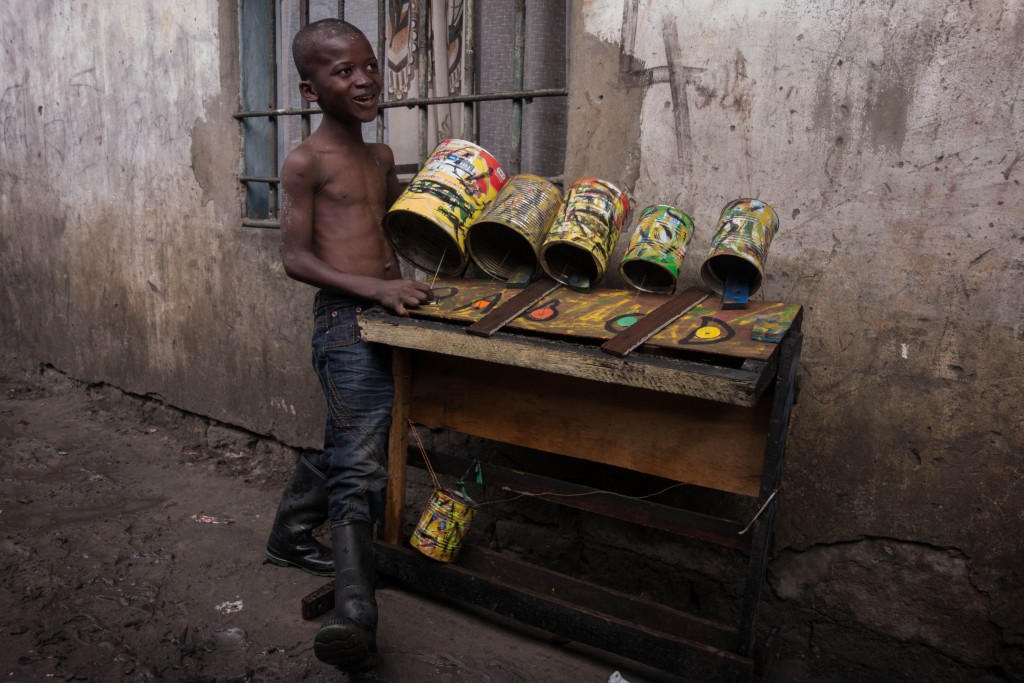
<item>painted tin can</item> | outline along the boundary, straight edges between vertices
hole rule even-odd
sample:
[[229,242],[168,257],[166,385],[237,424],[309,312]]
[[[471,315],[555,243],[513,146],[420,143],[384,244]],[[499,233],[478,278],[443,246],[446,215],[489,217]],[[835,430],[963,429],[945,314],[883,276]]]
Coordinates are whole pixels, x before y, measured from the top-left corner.
[[636,228],[620,263],[619,272],[630,285],[641,291],[656,293],[673,293],[677,285],[680,267],[693,234],[694,226],[691,217],[677,208],[664,205],[654,205],[646,208],[639,217]]
[[429,156],[423,166],[389,210],[384,221],[385,234],[397,253],[421,270],[448,276],[460,274],[468,262],[465,240],[466,230],[480,215],[485,207],[495,199],[507,180],[507,175],[495,158],[484,149],[470,142],[452,139],[442,141]]
[[779,220],[775,211],[765,202],[755,199],[738,199],[729,203],[722,211],[709,250],[701,267],[701,276],[706,285],[717,293],[721,294],[728,279],[732,278],[748,283],[751,296],[762,284],[768,250],[772,240],[779,227]]
[[623,228],[629,220],[630,202],[627,194],[608,181],[595,178],[586,178],[575,181],[569,190],[556,220],[542,243],[540,254],[541,265],[550,277],[561,283],[580,288],[587,289],[603,277],[610,255]]
[[561,191],[553,184],[536,175],[522,174],[511,178],[491,204],[487,206],[479,217],[467,230],[467,246],[470,258],[486,273],[497,279],[507,279],[516,271],[527,268],[534,273],[538,266],[538,254],[542,241],[558,214],[562,201]]
[[462,540],[468,531],[469,525],[476,511],[476,507],[471,500],[455,492],[435,488],[431,497],[410,539],[411,546],[430,558],[443,562],[453,562],[461,547]]

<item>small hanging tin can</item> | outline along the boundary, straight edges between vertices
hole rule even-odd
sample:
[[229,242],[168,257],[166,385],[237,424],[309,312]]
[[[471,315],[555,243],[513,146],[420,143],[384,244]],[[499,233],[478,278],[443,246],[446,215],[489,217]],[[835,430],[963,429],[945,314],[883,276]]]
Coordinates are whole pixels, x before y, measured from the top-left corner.
[[435,488],[431,497],[410,539],[411,546],[427,556],[442,562],[453,562],[461,547],[462,540],[468,531],[470,523],[477,509],[471,499],[456,492]]

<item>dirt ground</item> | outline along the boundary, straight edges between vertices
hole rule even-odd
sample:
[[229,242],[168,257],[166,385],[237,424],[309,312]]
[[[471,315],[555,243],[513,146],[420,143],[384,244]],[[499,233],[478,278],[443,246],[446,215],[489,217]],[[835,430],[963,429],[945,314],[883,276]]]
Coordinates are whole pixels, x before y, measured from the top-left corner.
[[[246,453],[212,445],[183,422],[178,430],[166,406],[104,386],[86,386],[50,370],[5,357],[0,373],[0,615],[0,680],[13,681],[328,681],[349,680],[346,675],[315,660],[310,644],[319,622],[301,619],[300,598],[324,584],[325,579],[263,563],[263,548],[290,462],[254,473]],[[391,586],[379,590],[381,666],[351,680],[480,682],[608,681],[616,671],[629,683],[659,683],[673,679],[625,660],[525,628],[483,612],[455,608]]]

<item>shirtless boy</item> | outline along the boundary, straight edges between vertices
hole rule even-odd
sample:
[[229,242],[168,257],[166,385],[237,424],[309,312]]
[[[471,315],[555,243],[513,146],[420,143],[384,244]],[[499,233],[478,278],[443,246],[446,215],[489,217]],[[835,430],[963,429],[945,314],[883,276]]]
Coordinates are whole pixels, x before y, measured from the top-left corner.
[[[377,615],[374,587],[372,543],[374,523],[382,520],[386,482],[386,449],[393,395],[388,349],[361,341],[355,314],[377,304],[405,316],[407,307],[426,303],[434,296],[427,285],[401,278],[398,262],[383,233],[382,221],[386,210],[400,193],[392,152],[387,145],[364,143],[361,125],[377,117],[383,80],[373,51],[362,31],[344,21],[329,19],[310,24],[296,33],[292,54],[301,79],[300,92],[306,101],[318,104],[323,114],[320,127],[287,156],[281,174],[281,257],[286,273],[292,278],[319,288],[314,305],[313,362],[328,403],[324,450],[318,457],[302,457],[282,498],[267,547],[267,559],[275,564],[296,566],[321,575],[335,574],[336,615],[315,634],[314,651],[319,660],[350,670],[371,666],[375,659]],[[310,532],[326,519],[331,520],[331,550],[314,540]]]

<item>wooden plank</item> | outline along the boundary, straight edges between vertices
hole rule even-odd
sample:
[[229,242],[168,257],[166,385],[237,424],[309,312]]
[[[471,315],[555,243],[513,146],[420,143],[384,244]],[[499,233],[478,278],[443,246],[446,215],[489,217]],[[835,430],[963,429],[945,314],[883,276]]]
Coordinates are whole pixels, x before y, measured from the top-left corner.
[[490,337],[502,327],[538,303],[541,299],[560,287],[560,284],[546,278],[541,278],[531,284],[524,289],[489,312],[481,319],[466,328],[466,332],[483,337]]
[[418,353],[415,360],[410,401],[410,419],[430,427],[441,427],[490,439],[625,468],[678,481],[749,496],[758,495],[770,401],[764,400],[755,408],[722,405],[692,398],[550,374],[533,370],[435,354]]
[[301,612],[303,620],[311,620],[321,615],[334,608],[335,602],[335,583],[333,579],[324,584],[319,588],[303,597],[301,601]]
[[359,316],[363,339],[400,348],[430,351],[453,356],[521,367],[567,376],[667,393],[690,396],[737,405],[751,406],[757,403],[760,375],[756,372],[678,359],[634,356],[628,359],[616,359],[592,347],[501,333],[487,339],[466,335],[462,329],[450,324],[369,313]]
[[[601,287],[585,294],[564,286],[506,325],[511,330],[587,343],[603,343],[639,321],[664,303],[669,296]],[[776,351],[776,344],[753,340],[751,333],[756,318],[772,315],[786,307],[784,303],[751,300],[744,310],[721,310],[719,295],[714,295],[680,317],[648,340],[648,346],[673,352],[690,351],[742,358],[766,359]],[[436,305],[417,307],[409,311],[414,318],[441,320],[460,324],[476,322],[517,291],[498,281],[463,279],[437,281],[433,290],[438,299]]]
[[398,348],[392,350],[392,371],[394,382],[394,402],[392,412],[392,422],[389,433],[388,458],[388,473],[389,481],[383,533],[383,538],[392,543],[397,543],[402,531],[407,475],[408,420],[410,403],[411,363],[409,350]]
[[458,557],[459,566],[511,585],[542,595],[550,595],[593,612],[601,612],[611,617],[638,624],[650,629],[731,651],[735,646],[737,632],[736,628],[662,605],[642,598],[553,571],[508,555],[487,550],[481,547],[466,545]]
[[785,460],[785,451],[793,405],[797,394],[797,380],[802,342],[799,323],[792,334],[783,341],[778,367],[776,387],[772,401],[768,433],[765,442],[763,461],[763,474],[757,501],[764,507],[764,511],[754,524],[751,542],[750,559],[741,613],[737,651],[749,655],[754,647],[756,621],[766,574],[771,535],[778,499],[774,496],[780,486],[782,470]]
[[[696,640],[684,638],[594,610],[577,606],[555,595],[534,592],[498,579],[493,579],[456,564],[439,563],[408,549],[378,543],[375,547],[375,559],[380,572],[415,590],[480,606],[523,623],[686,677],[691,680],[734,682],[752,680],[754,664],[753,660]],[[504,556],[492,562],[492,567],[509,560]],[[607,600],[615,601],[611,591],[606,591]]]
[[780,342],[794,323],[802,315],[800,307],[796,305],[791,305],[779,311],[757,318],[752,331],[752,339],[759,341]]
[[624,357],[663,329],[710,296],[710,292],[696,287],[692,287],[673,297],[601,346],[601,350],[614,356]]

